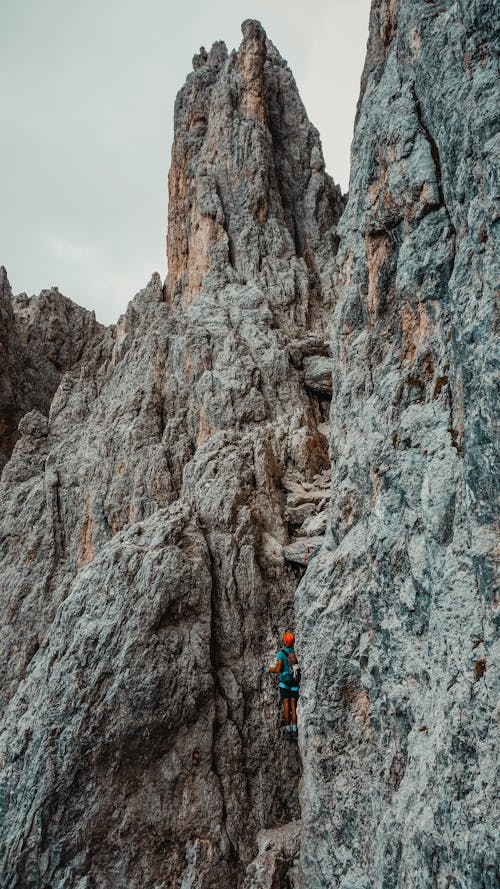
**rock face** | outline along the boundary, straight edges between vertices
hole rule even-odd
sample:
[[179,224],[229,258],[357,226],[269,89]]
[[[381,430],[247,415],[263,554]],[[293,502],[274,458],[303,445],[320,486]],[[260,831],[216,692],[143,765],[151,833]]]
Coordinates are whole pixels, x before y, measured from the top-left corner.
[[[235,887],[243,884],[260,829],[275,829],[299,818],[297,746],[281,742],[276,692],[261,667],[275,656],[280,634],[292,621],[292,596],[303,568],[286,562],[284,552],[298,524],[288,525],[285,478],[319,487],[329,461],[324,425],[328,418],[329,395],[306,387],[303,362],[325,351],[325,332],[334,302],[336,226],[344,202],[324,170],[318,134],[308,121],[289,70],[257,22],[245,22],[240,50],[228,56],[222,43],[200,53],[176,103],[168,237],[169,275],[165,287],[155,275],[117,324],[86,344],[81,359],[61,380],[46,417],[40,404],[21,419],[19,438],[0,482],[3,510],[0,520],[1,672],[0,871],[2,885],[81,889],[97,887]],[[295,852],[280,854],[279,869],[294,867]],[[27,310],[22,299],[16,305],[20,316]]]
[[295,889],[299,878],[298,867],[298,861],[300,850],[300,841],[302,825],[300,821],[294,821],[280,828],[260,831],[257,837],[258,854],[247,870],[247,879],[243,889],[279,889],[283,887],[290,889]]
[[74,304],[55,289],[41,291],[40,296],[28,298],[25,294],[13,297],[4,266],[0,268],[0,473],[11,454],[18,437],[18,424],[22,417],[32,408],[48,414],[50,403],[63,374],[79,361],[86,344],[102,332],[102,327],[96,322],[94,314]]
[[[229,55],[221,42],[200,51],[176,103],[170,186],[167,282],[154,275],[115,326],[106,329],[51,290],[34,301],[12,296],[4,272],[0,274],[1,448],[5,464],[0,481],[0,884],[8,889],[331,889],[492,889],[497,883],[493,781],[497,744],[492,719],[498,667],[494,649],[493,534],[493,251],[499,216],[494,205],[496,83],[492,57],[493,5],[485,0],[375,0],[354,141],[350,196],[346,211],[338,188],[325,173],[318,134],[307,119],[290,71],[257,22],[244,22],[242,47]],[[275,690],[261,668],[276,654],[280,631],[295,624],[304,679],[301,692],[299,748],[282,740]]]
[[290,71],[257,22],[248,20],[242,25],[243,39],[239,52],[228,56],[224,43],[216,43],[207,55],[203,47],[193,61],[194,70],[176,99],[174,127],[175,135],[169,181],[168,277],[166,286],[169,301],[189,303],[204,285],[212,289],[231,283],[241,286],[256,280],[267,289],[271,301],[281,313],[287,306],[291,321],[310,330],[327,322],[325,299],[332,296],[332,256],[336,247],[336,222],[343,207],[340,191],[325,172],[319,136],[309,123]]
[[333,395],[331,420],[332,502],[327,541],[310,566],[296,596],[297,624],[305,676],[301,710],[303,767],[301,875],[304,886],[367,889],[491,888],[499,884],[494,786],[498,736],[492,716],[498,695],[498,643],[493,626],[498,603],[493,576],[495,496],[494,405],[494,322],[495,250],[498,246],[498,179],[498,81],[494,56],[495,12],[490,2],[392,2],[377,0],[372,5],[370,41],[353,147],[349,202],[339,227],[342,288],[332,324]]

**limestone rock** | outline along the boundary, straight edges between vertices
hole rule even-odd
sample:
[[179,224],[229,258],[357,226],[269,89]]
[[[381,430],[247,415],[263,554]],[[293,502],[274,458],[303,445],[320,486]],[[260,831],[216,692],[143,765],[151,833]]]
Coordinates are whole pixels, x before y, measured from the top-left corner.
[[[222,43],[199,53],[176,103],[169,204],[169,276],[164,286],[156,274],[115,325],[91,341],[58,383],[47,419],[33,410],[22,419],[19,439],[0,480],[0,576],[1,799],[0,883],[58,888],[191,886],[230,889],[241,885],[255,854],[257,832],[281,827],[299,816],[300,762],[296,745],[282,744],[276,688],[260,667],[275,658],[283,629],[291,625],[295,573],[282,556],[289,539],[283,476],[295,476],[308,485],[328,464],[328,443],[317,427],[325,421],[324,409],[287,353],[289,342],[323,341],[336,289],[336,224],[344,202],[325,172],[318,135],[307,119],[289,69],[257,23],[246,22],[240,50],[229,55]],[[66,361],[59,335],[65,322],[59,310],[47,336],[49,361]],[[16,303],[27,343],[49,310],[50,299],[37,317],[20,299]],[[78,342],[68,325],[63,339],[71,356]]]
[[494,887],[499,879],[494,786],[498,736],[493,716],[499,689],[498,636],[494,630],[495,460],[493,429],[498,417],[493,393],[496,355],[493,333],[498,210],[493,196],[498,174],[498,83],[494,47],[499,31],[493,4],[483,0],[455,3],[373,0],[367,63],[353,144],[349,202],[339,227],[341,291],[333,319],[332,482],[332,512],[323,548],[309,566],[296,598],[297,628],[304,679],[301,698],[303,764],[301,878],[306,889],[427,889],[431,886]]
[[257,836],[258,854],[247,870],[247,877],[243,889],[280,889],[285,886],[294,889],[297,870],[295,865],[300,851],[301,822],[298,820],[279,828],[260,831]]
[[[190,302],[205,287],[212,288],[235,284],[240,287],[258,281],[265,286],[271,312],[287,310],[294,324],[300,324],[305,333],[307,312],[316,328],[306,332],[314,336],[325,322],[333,294],[332,255],[336,249],[336,223],[344,205],[340,190],[325,172],[318,133],[308,122],[291,73],[258,22],[246,21],[242,27],[244,37],[239,51],[229,55],[221,44],[205,58],[200,53],[195,68],[177,97],[175,111],[175,136],[169,181],[170,199],[167,247],[169,270],[166,287],[168,300]],[[296,339],[297,326],[289,339]]]
[[332,392],[332,379],[333,363],[331,358],[319,357],[308,357],[303,360],[304,376],[304,382],[307,387],[317,392],[331,396]]
[[327,509],[307,518],[302,525],[301,532],[306,536],[317,536],[325,533],[329,517]]
[[294,340],[288,345],[288,350],[292,363],[298,368],[302,368],[304,359],[310,356],[328,356],[330,348],[328,341],[321,337],[310,334],[301,340]]
[[28,297],[24,294],[13,297],[5,268],[0,268],[0,472],[8,459],[18,437],[17,426],[22,416],[32,409],[48,413],[51,400],[63,374],[79,361],[88,343],[102,333],[103,328],[96,322],[94,313],[81,308],[59,293],[56,288],[42,291],[38,297]]
[[295,541],[284,547],[283,554],[286,561],[295,563],[305,567],[309,562],[319,551],[323,542],[323,536],[316,536],[312,537],[302,537]]
[[[33,300],[12,296],[4,270],[0,270],[0,498],[0,883],[11,889],[167,889],[291,889],[491,889],[498,884],[494,780],[499,737],[492,718],[499,687],[494,584],[494,315],[498,84],[493,51],[494,9],[486,0],[374,0],[354,141],[349,203],[338,226],[345,202],[324,169],[318,133],[307,119],[290,71],[257,21],[244,22],[242,46],[229,54],[223,42],[199,51],[177,100],[169,188],[168,277],[164,285],[156,273],[114,326],[104,329],[52,289]],[[282,743],[275,685],[261,667],[275,658],[282,629],[295,625],[302,674],[299,745]]]

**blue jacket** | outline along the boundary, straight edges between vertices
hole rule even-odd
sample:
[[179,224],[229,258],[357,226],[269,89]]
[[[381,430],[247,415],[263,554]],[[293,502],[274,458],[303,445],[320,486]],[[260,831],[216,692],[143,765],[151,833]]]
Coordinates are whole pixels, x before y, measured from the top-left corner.
[[[280,677],[290,672],[288,664],[288,660],[284,652],[288,655],[294,652],[293,646],[291,647],[284,647],[283,650],[280,650],[277,655],[277,661],[281,662],[283,666],[279,675]],[[291,688],[292,691],[298,691],[299,685],[290,686],[288,685],[280,679],[279,683],[279,687],[284,688]]]

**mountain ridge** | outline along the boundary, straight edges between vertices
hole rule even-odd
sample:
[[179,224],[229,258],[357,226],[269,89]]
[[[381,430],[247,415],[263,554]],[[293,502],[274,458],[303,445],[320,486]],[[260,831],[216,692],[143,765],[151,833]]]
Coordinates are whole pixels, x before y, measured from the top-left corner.
[[[52,289],[34,300],[12,296],[4,270],[0,276],[2,454],[0,539],[1,873],[5,886],[62,889],[141,888],[358,889],[493,889],[498,873],[494,796],[498,670],[494,580],[494,278],[498,214],[495,202],[495,27],[489,3],[372,0],[369,41],[354,136],[348,203],[325,171],[318,131],[309,123],[290,70],[257,21],[243,22],[241,47],[229,54],[221,41],[198,53],[176,101],[170,186],[167,281],[155,274],[115,325],[104,328]],[[294,627],[302,670],[298,747],[281,738],[277,694],[261,667],[275,657],[283,630]],[[27,387],[23,355],[34,355]]]

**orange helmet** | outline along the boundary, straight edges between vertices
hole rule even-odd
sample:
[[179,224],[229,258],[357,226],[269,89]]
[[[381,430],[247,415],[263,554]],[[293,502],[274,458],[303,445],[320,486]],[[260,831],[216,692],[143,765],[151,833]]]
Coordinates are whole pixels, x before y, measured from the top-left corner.
[[283,636],[283,641],[286,647],[292,646],[295,640],[295,638],[294,634],[290,632],[286,632]]

